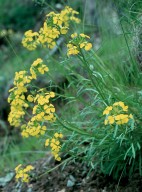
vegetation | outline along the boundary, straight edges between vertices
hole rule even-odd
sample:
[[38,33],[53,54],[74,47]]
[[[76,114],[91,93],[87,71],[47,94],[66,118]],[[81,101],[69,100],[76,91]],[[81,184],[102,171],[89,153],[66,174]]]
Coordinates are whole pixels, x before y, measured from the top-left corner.
[[[14,87],[10,85],[8,100],[10,109],[8,119],[10,126],[17,127],[21,135],[21,142],[19,146],[15,143],[12,150],[9,143],[2,152],[3,159],[1,164],[5,165],[9,158],[9,153],[11,159],[15,158],[15,154],[33,150],[33,144],[38,137],[39,143],[34,150],[45,153],[48,147],[55,159],[63,164],[65,162],[78,159],[82,162],[87,162],[90,172],[96,169],[105,174],[111,175],[118,180],[125,176],[131,177],[132,173],[137,173],[142,176],[142,154],[141,150],[142,144],[141,118],[142,110],[142,93],[141,89],[142,85],[141,58],[141,17],[140,13],[142,5],[139,1],[136,2],[132,0],[127,3],[123,1],[112,2],[108,1],[104,4],[97,1],[96,5],[97,9],[97,19],[95,26],[87,20],[88,16],[85,11],[87,4],[78,7],[75,3],[54,2],[50,4],[46,1],[37,1],[33,1],[42,8],[46,8],[48,4],[53,10],[47,13],[39,28],[29,25],[28,31],[25,32],[22,41],[23,46],[17,49],[14,43],[18,37],[14,34],[6,34],[4,37],[7,43],[7,48],[14,50],[12,52],[4,48],[10,55],[11,60],[7,62],[7,65],[2,65],[2,70],[0,74],[2,78],[0,85],[2,86],[4,81],[8,81],[13,77],[15,71],[14,83]],[[9,168],[16,167],[16,181],[29,182],[30,178],[28,173],[34,170],[33,166],[29,165],[23,168],[23,163],[28,164],[29,159],[24,159],[23,155],[19,155],[15,165]],[[24,148],[22,152],[19,147],[29,142],[29,146]],[[56,3],[60,3],[60,8],[55,8]],[[9,137],[6,130],[5,138]],[[7,75],[3,77],[3,70]],[[100,41],[97,47],[97,39]],[[80,13],[73,8],[79,9]],[[93,15],[95,21],[96,15]],[[111,14],[113,19],[109,18]],[[11,76],[8,75],[11,70]],[[110,15],[107,13],[111,10]],[[2,56],[3,61],[6,59]],[[36,157],[41,157],[41,154]],[[19,39],[17,43],[19,46]]]

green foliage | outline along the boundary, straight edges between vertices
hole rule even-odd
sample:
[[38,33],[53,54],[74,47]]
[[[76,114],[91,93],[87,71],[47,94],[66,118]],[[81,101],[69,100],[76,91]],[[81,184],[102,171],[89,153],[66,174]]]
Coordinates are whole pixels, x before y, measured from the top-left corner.
[[[116,81],[115,75],[111,69],[106,68],[104,63],[100,61],[98,65],[103,65],[100,70],[100,66],[97,69],[97,62],[94,62],[96,64],[94,66],[95,70],[91,70],[84,63],[84,70],[90,74],[90,78],[88,79],[78,76],[77,84],[73,85],[72,83],[72,88],[75,92],[69,98],[68,96],[69,102],[67,109],[72,108],[74,109],[74,105],[78,104],[78,109],[77,106],[68,119],[59,121],[62,127],[73,131],[73,134],[69,137],[68,141],[64,143],[63,150],[68,151],[71,156],[76,156],[76,155],[84,161],[88,161],[88,164],[93,168],[99,167],[101,171],[107,174],[112,175],[116,178],[119,178],[122,173],[123,176],[127,175],[131,176],[132,173],[138,170],[141,175],[141,132],[139,128],[140,124],[136,120],[134,124],[133,120],[130,125],[118,125],[114,126],[110,125],[106,126],[103,124],[104,119],[102,114],[104,106],[103,102],[107,105],[111,105],[115,101],[124,101],[129,104],[130,111],[134,114],[134,119],[141,114],[141,109],[136,108],[137,105],[142,106],[141,105],[140,97],[136,94],[133,93],[133,89],[129,87],[129,89],[123,87],[125,83],[125,80],[122,85],[118,83],[118,80]],[[90,57],[88,57],[87,61],[91,66],[92,69],[93,61],[92,63]],[[98,57],[94,55],[93,60],[98,61]],[[81,99],[83,98],[84,93],[85,95],[85,99]],[[138,100],[140,101],[139,104],[137,104]],[[89,102],[85,102],[86,99]],[[87,55],[84,56],[86,59]],[[82,106],[80,110],[80,105]],[[64,117],[64,114],[61,115]]]
[[[37,143],[37,139],[33,138],[31,139],[23,140],[19,137],[17,140],[17,136],[15,132],[15,136],[11,137],[6,136],[5,138],[1,140],[1,145],[3,145],[3,150],[0,151],[1,158],[0,163],[0,175],[4,175],[4,172],[8,172],[15,168],[19,163],[24,164],[30,163],[28,162],[30,161],[34,161],[39,159],[40,158],[45,157],[45,153],[47,153],[48,152],[44,151],[44,147],[41,145],[41,141],[38,141]],[[35,144],[36,142],[36,146]]]
[[[50,82],[49,90],[59,91],[56,93],[55,106],[57,103],[56,122],[49,128],[56,131],[61,131],[66,136],[63,138],[62,151],[64,156],[68,155],[72,158],[87,162],[90,167],[90,171],[99,168],[99,171],[113,176],[118,179],[124,176],[130,176],[137,171],[141,176],[141,160],[142,156],[141,152],[142,142],[142,133],[141,129],[142,119],[142,98],[141,85],[142,87],[141,69],[134,50],[133,47],[135,47],[133,39],[135,37],[134,30],[137,24],[129,31],[132,26],[132,22],[138,19],[141,6],[140,2],[129,1],[128,4],[123,1],[115,1],[115,6],[120,9],[122,13],[118,15],[118,24],[120,28],[120,33],[110,33],[106,28],[105,14],[101,17],[99,28],[102,42],[99,49],[95,52],[95,48],[90,51],[83,50],[80,48],[78,54],[68,57],[66,53],[67,48],[62,50],[62,46],[59,48],[57,56],[48,56],[48,62]],[[128,123],[120,124],[115,123],[105,124],[104,121],[108,116],[104,117],[103,112],[107,106],[113,106],[113,103],[123,101],[128,107],[135,120],[128,121]],[[26,69],[28,69],[31,61],[35,56],[42,57],[40,56],[46,57],[44,53],[37,50],[30,54],[30,58],[25,58],[28,53],[24,50],[22,62],[26,61]],[[67,80],[61,86],[56,79],[61,77],[63,77]],[[82,32],[82,24],[77,28],[71,28],[76,32]],[[68,34],[64,39],[65,45],[70,39]],[[13,66],[18,63],[15,58],[12,60]],[[127,13],[127,23],[124,17],[121,17]],[[35,1],[38,3],[44,3],[47,1]],[[87,30],[84,22],[83,30]],[[13,69],[8,67],[6,71],[12,70]],[[107,29],[112,30],[111,25]],[[22,69],[18,66],[16,70]],[[2,69],[7,68],[4,65]],[[95,32],[89,30],[90,33]],[[46,137],[51,136],[47,134]]]
[[137,1],[133,0],[124,1],[122,0],[117,0],[119,1],[114,1],[114,3],[117,7],[121,15],[129,20],[132,19],[133,21],[136,20],[137,17],[140,16],[142,8],[142,2],[138,0]]
[[10,5],[8,0],[4,1],[3,0],[0,2],[0,6],[4,8],[2,10],[1,8],[0,17],[0,28],[7,29],[12,29],[15,31],[23,31],[27,30],[32,26],[34,27],[36,23],[35,21],[37,21],[34,19],[38,19],[38,18],[40,14],[41,10],[40,6],[35,6],[34,3],[26,1],[23,1],[17,2],[17,0],[11,1]]

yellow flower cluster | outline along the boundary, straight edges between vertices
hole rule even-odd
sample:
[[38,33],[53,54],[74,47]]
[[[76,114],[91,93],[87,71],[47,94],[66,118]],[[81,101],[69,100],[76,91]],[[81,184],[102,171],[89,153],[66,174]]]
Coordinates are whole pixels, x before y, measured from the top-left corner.
[[63,29],[65,28],[66,30],[69,26],[69,22],[71,21],[75,21],[73,22],[78,23],[80,22],[80,19],[76,18],[75,15],[79,14],[79,13],[71,8],[72,7],[66,6],[65,9],[62,10],[60,14],[56,14],[53,12],[52,12],[48,14],[47,13],[47,17],[52,17],[53,21],[52,19],[54,25],[56,25],[61,28],[60,29],[61,31],[63,27]]
[[38,58],[38,59],[34,61],[30,68],[30,72],[32,77],[30,78],[35,79],[37,78],[37,75],[38,73],[43,74],[48,71],[49,71],[48,67],[44,64],[43,65],[43,60],[40,58]]
[[22,119],[25,114],[24,108],[25,109],[29,106],[26,100],[25,99],[25,95],[23,94],[27,92],[27,88],[26,85],[31,82],[31,80],[26,71],[19,71],[21,72],[16,72],[15,75],[14,83],[15,87],[9,90],[10,94],[8,98],[8,102],[9,102],[11,106],[11,110],[8,117],[8,120],[11,125],[16,127],[20,126]]
[[[47,92],[46,88],[39,89],[38,91],[32,89],[31,81],[35,79],[37,79],[37,75],[39,74],[43,74],[49,70],[47,66],[44,64],[42,59],[40,58],[39,58],[33,62],[30,68],[29,72],[25,71],[16,72],[15,74],[14,83],[14,88],[13,88],[9,90],[10,94],[8,100],[11,106],[11,110],[9,114],[8,120],[12,126],[19,127],[20,125],[22,130],[21,135],[24,137],[34,136],[37,137],[44,135],[47,129],[44,123],[50,122],[54,122],[56,119],[54,115],[55,111],[55,106],[50,103],[50,99],[55,97],[55,93],[53,92]],[[62,134],[58,134],[56,133],[52,139],[51,142],[51,148],[54,155],[57,160],[60,160],[58,153],[61,147],[58,138],[62,138]],[[16,178],[19,179],[19,178],[24,182],[28,182],[29,177],[27,173],[30,169],[30,167],[26,167],[25,169],[22,169],[20,164],[15,170],[16,170]],[[26,109],[31,106],[32,106],[32,111]],[[29,121],[27,121],[27,117],[28,117]],[[55,139],[55,143],[54,144],[54,139]]]
[[36,49],[38,45],[42,45],[43,47],[47,47],[51,49],[56,45],[56,40],[60,35],[65,34],[68,32],[70,21],[73,21],[79,24],[80,20],[74,16],[79,13],[67,6],[62,10],[61,13],[50,12],[50,13],[46,15],[46,19],[44,22],[43,27],[40,28],[39,32],[32,32],[32,30],[27,31],[22,41],[23,46],[30,50],[32,50]]
[[35,136],[37,137],[41,135],[44,135],[47,129],[46,130],[46,126],[43,126],[43,123],[47,121],[49,121],[54,122],[56,119],[54,115],[55,109],[53,105],[49,103],[49,99],[55,97],[55,93],[53,92],[49,92],[49,93],[44,91],[44,89],[40,89],[34,99],[30,94],[27,99],[30,102],[36,103],[36,104],[33,108],[32,114],[33,114],[32,118],[30,120],[27,124],[22,125],[22,133],[21,133],[23,137]]
[[72,40],[68,42],[70,43],[67,44],[68,51],[67,52],[68,57],[70,55],[75,55],[79,53],[80,51],[80,49],[84,49],[84,50],[88,51],[92,48],[92,44],[87,41],[86,39],[90,39],[90,37],[82,33],[80,34],[75,33],[71,35]]
[[111,106],[107,106],[105,110],[103,111],[103,115],[106,115],[106,118],[104,122],[105,125],[110,124],[110,125],[116,123],[117,125],[126,124],[128,123],[130,119],[133,119],[133,115],[132,114],[128,114],[128,106],[125,105],[124,102],[123,102],[119,101],[121,102],[116,102]]
[[45,145],[46,147],[49,146],[51,147],[51,150],[54,157],[57,161],[60,161],[61,159],[61,157],[59,157],[59,152],[61,147],[60,143],[59,138],[63,138],[63,135],[60,133],[58,133],[56,132],[53,137],[54,138],[48,139],[45,141]]
[[[27,100],[24,94],[28,92],[28,85],[29,87],[32,80],[37,78],[37,74],[43,74],[49,70],[47,66],[44,64],[42,59],[38,58],[36,61],[35,60],[31,66],[29,75],[27,71],[23,71],[17,72],[15,73],[14,84],[14,88],[13,88],[9,90],[10,94],[8,98],[8,102],[9,102],[11,106],[11,110],[8,117],[8,120],[11,125],[16,127],[20,126],[23,120],[25,113],[25,108],[26,110],[29,106],[29,102],[32,102],[34,97],[33,95],[28,95]],[[54,93],[46,93],[46,99],[48,102],[46,103],[49,103],[49,98],[52,97],[53,97]],[[51,118],[48,117],[48,119],[53,119],[53,114],[47,115],[52,116]],[[54,108],[50,103],[50,107],[48,106],[49,108]],[[38,99],[40,100],[43,98],[41,97]],[[43,126],[41,129],[43,130]],[[50,110],[52,111],[54,109]],[[38,126],[37,124],[36,127]],[[42,131],[41,133],[43,133]]]
[[38,33],[36,32],[32,32],[32,30],[27,30],[29,31],[26,31],[24,35],[25,35],[25,38],[23,38],[22,43],[25,48],[26,46],[28,50],[32,50],[36,49],[38,44],[37,41],[38,37]]
[[21,130],[22,128],[23,130],[21,134],[23,137],[36,136],[37,137],[41,135],[44,135],[46,130],[46,126],[41,126],[40,123],[36,122],[37,121],[33,122],[29,121],[26,126],[26,124],[24,124],[21,126]]
[[21,164],[19,165],[15,168],[16,176],[15,175],[16,181],[21,180],[23,182],[29,182],[30,177],[28,173],[29,172],[34,169],[34,167],[30,165],[29,165],[24,168],[23,169]]

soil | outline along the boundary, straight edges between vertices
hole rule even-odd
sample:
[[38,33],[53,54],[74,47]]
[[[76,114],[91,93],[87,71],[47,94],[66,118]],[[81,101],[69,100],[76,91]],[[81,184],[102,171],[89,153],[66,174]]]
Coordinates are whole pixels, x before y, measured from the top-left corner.
[[[3,192],[142,192],[142,177],[138,177],[140,176],[136,174],[133,175],[131,179],[125,178],[121,179],[121,180],[118,185],[118,180],[114,180],[112,177],[101,174],[95,171],[94,171],[89,174],[89,169],[86,165],[76,161],[77,162],[69,161],[66,165],[62,164],[60,167],[59,165],[61,162],[54,161],[52,157],[48,154],[46,158],[41,159],[32,164],[35,168],[33,178],[31,178],[31,182],[27,184],[24,184],[20,185],[16,183],[14,177],[12,179],[6,186],[2,188],[1,186],[0,191]],[[49,169],[54,169],[50,172],[46,173]],[[53,168],[57,167],[56,169]]]

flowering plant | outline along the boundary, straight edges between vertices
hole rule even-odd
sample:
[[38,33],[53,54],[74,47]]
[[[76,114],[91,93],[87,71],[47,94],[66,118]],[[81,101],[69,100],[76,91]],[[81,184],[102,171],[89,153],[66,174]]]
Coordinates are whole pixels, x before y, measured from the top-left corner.
[[[35,60],[28,71],[24,71],[16,72],[14,82],[14,88],[11,89],[8,101],[11,105],[11,109],[8,120],[11,125],[17,127],[21,127],[21,135],[24,137],[41,137],[44,141],[44,145],[50,149],[56,161],[61,161],[61,151],[69,154],[72,158],[77,157],[83,161],[87,161],[92,170],[99,166],[100,170],[106,174],[111,174],[118,178],[120,174],[124,175],[138,170],[141,175],[141,144],[142,146],[140,126],[142,121],[139,117],[139,113],[135,108],[136,98],[137,94],[131,93],[133,102],[130,102],[128,98],[129,92],[126,88],[125,84],[121,86],[115,75],[100,58],[93,49],[90,37],[84,33],[74,32],[71,35],[71,39],[68,40],[68,34],[72,21],[78,24],[81,20],[76,17],[78,13],[68,6],[59,13],[52,12],[47,14],[43,25],[38,32],[26,31],[22,43],[24,47],[31,51],[35,49],[39,46],[46,48],[52,49],[57,45],[56,41],[61,36],[67,39],[66,50],[64,62],[68,62],[63,66],[71,89],[71,93],[60,95],[61,99],[65,97],[68,101],[64,107],[62,114],[58,115],[55,111],[55,107],[51,101],[57,95],[52,91],[48,91],[47,88],[34,88],[34,82],[39,75],[48,74],[49,69],[43,59],[39,58]],[[29,182],[28,172],[34,168],[30,166],[22,170],[21,165],[16,168],[16,179],[20,179],[24,182]],[[78,62],[83,73],[77,71],[72,65],[73,58]],[[68,118],[66,112],[68,109],[71,113]],[[54,126],[54,130],[48,128]],[[58,62],[60,66],[62,62]],[[141,107],[141,99],[139,103]],[[63,135],[67,136],[65,139]]]

